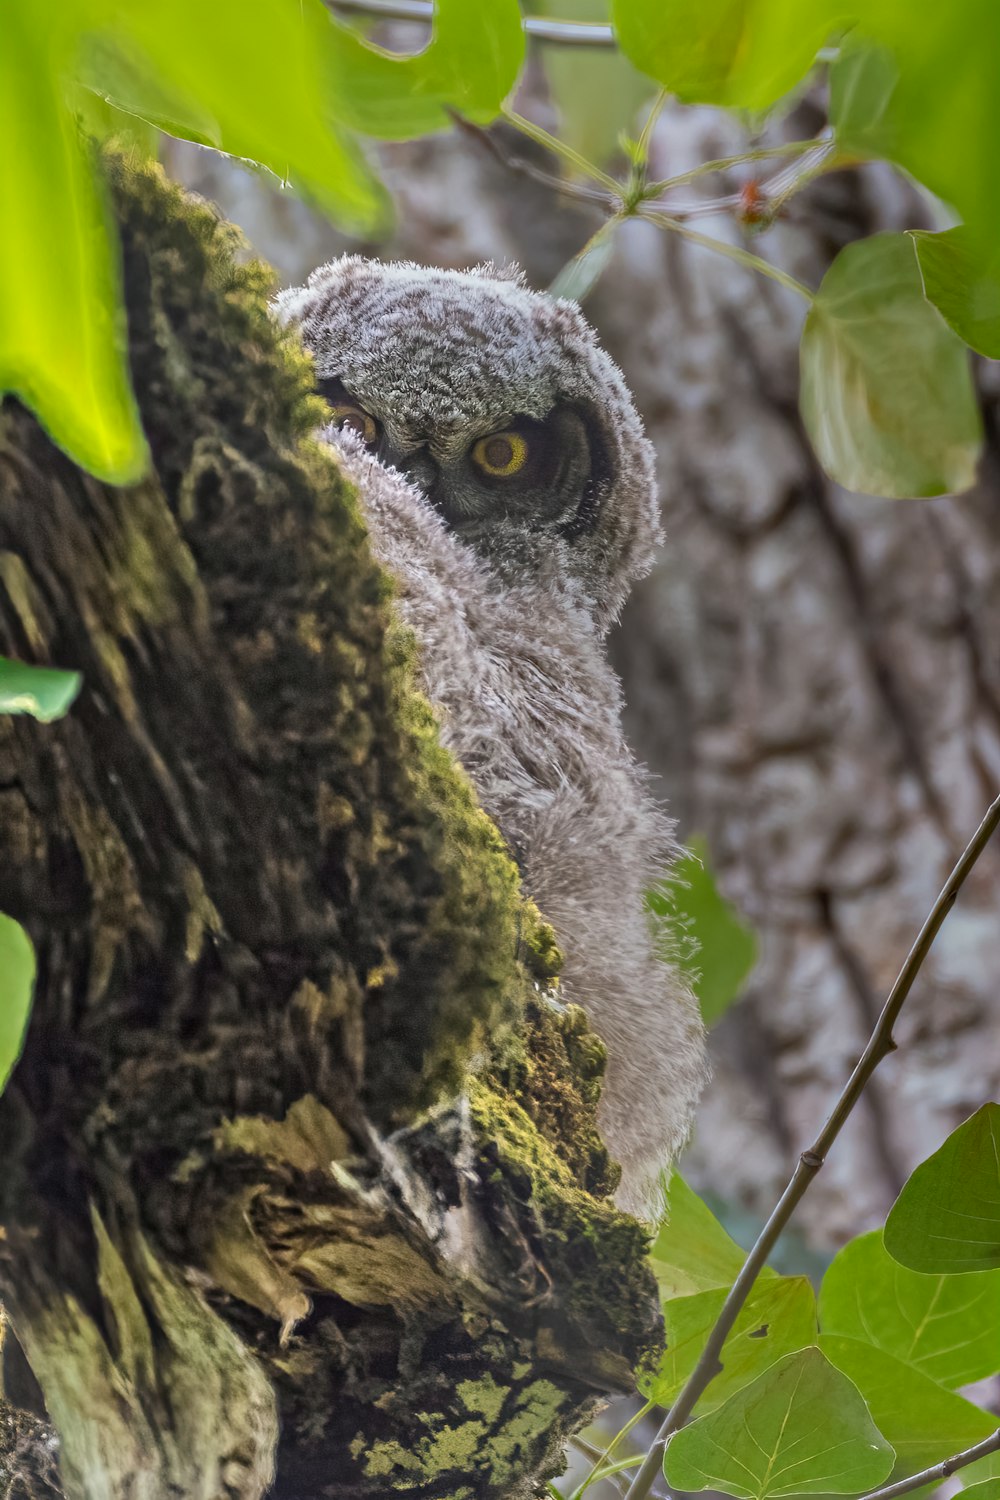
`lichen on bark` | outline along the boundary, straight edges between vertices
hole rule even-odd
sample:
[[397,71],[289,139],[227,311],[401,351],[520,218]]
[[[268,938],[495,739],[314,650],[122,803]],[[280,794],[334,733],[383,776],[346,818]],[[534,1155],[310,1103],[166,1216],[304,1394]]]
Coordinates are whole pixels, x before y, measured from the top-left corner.
[[643,1230],[609,1203],[615,1174],[595,1128],[602,1051],[578,1014],[543,997],[559,965],[550,931],[519,892],[516,869],[463,774],[439,744],[432,712],[415,687],[414,645],[392,618],[391,585],[371,559],[357,505],[330,455],[310,438],[319,417],[308,360],[267,315],[268,272],[238,259],[235,233],[148,168],[112,161],[109,175],[121,229],[131,362],[153,464],[140,485],[113,490],[80,473],[14,404],[0,418],[0,653],[81,670],[85,686],[71,715],[55,725],[0,718],[0,908],[24,923],[38,952],[38,990],[24,1053],[0,1105],[0,1294],[60,1441],[62,1485],[69,1496],[421,1496],[421,1500],[529,1496],[558,1465],[561,1443],[604,1393],[629,1388],[635,1363],[658,1333]]

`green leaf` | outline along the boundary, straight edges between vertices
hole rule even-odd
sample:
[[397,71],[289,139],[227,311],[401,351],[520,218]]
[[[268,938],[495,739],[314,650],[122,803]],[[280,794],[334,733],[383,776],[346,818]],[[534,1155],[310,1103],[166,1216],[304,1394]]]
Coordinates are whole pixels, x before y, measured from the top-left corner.
[[1000,1500],[1000,1477],[994,1477],[963,1488],[962,1492],[963,1500]]
[[[721,1353],[722,1372],[714,1378],[695,1409],[698,1414],[714,1410],[781,1357],[815,1343],[817,1334],[816,1304],[812,1287],[806,1277],[770,1277],[758,1282],[739,1315]],[[668,1301],[664,1305],[666,1347],[655,1373],[639,1383],[643,1396],[667,1407],[693,1371],[727,1294],[722,1288]]]
[[820,1320],[824,1333],[844,1335],[865,1341],[900,1359],[942,1385],[953,1388],[1000,1372],[1000,1272],[961,1276],[923,1275],[905,1268],[887,1253],[879,1230],[855,1238],[836,1255],[825,1275],[820,1292]]
[[996,59],[1000,52],[1000,8],[991,0],[953,0],[947,5],[913,7],[912,0],[866,0],[865,5],[855,4],[859,32],[891,53],[899,75],[886,107],[880,129],[881,151],[958,210],[986,250],[1000,235],[1000,155],[993,147],[1000,134],[1000,91],[997,87]]
[[[585,159],[601,167],[619,152],[621,132],[630,130],[641,106],[652,98],[656,89],[647,76],[637,71],[617,49],[549,46],[539,49],[549,87],[559,118],[559,137]],[[529,8],[534,13],[558,19],[597,22],[608,20],[608,0],[540,0]]]
[[0,1093],[6,1084],[20,1053],[30,1010],[35,974],[35,958],[31,942],[21,926],[10,917],[0,914]]
[[338,45],[325,51],[331,91],[339,113],[353,128],[380,138],[403,139],[450,127],[452,109],[474,122],[485,125],[496,117],[507,95],[513,90],[523,62],[525,41],[518,0],[491,0],[487,3],[468,4],[468,0],[437,0],[431,43],[414,56],[401,57],[364,43],[353,29],[343,24],[334,26]]
[[884,1241],[889,1254],[904,1266],[918,1272],[946,1274],[1000,1269],[1000,1105],[989,1102],[958,1127],[935,1153],[916,1168],[902,1190],[885,1224]]
[[0,714],[28,714],[43,722],[48,722],[64,715],[79,691],[82,679],[78,672],[29,665],[0,657]]
[[638,68],[652,76],[684,102],[711,103],[754,110],[766,109],[803,78],[846,6],[833,0],[816,0],[808,7],[795,0],[674,0],[667,6],[660,0],[613,0],[613,20],[621,49]]
[[107,98],[82,85],[73,95],[73,105],[82,129],[97,141],[115,140],[142,159],[155,160],[158,151],[160,131],[146,119],[113,105]]
[[757,1500],[803,1494],[844,1494],[861,1492],[882,1483],[892,1468],[893,1452],[871,1420],[858,1389],[814,1347],[784,1357],[715,1412],[679,1431],[668,1444],[663,1471],[672,1488],[689,1491],[716,1489],[744,1500]]
[[1000,259],[992,247],[986,254],[964,225],[944,232],[911,231],[925,295],[959,336],[976,351],[990,358],[1000,358]]
[[667,888],[650,893],[649,905],[656,914],[669,920],[672,931],[684,933],[691,942],[691,956],[682,960],[691,972],[705,1023],[710,1026],[722,1015],[740,994],[757,957],[757,946],[753,932],[744,924],[736,910],[718,891],[711,869],[706,841],[698,835],[691,842],[689,852],[679,863]]
[[806,321],[801,344],[801,406],[804,423],[825,471],[838,483],[853,491],[895,498],[958,492],[973,485],[981,442],[981,424],[966,348],[925,298],[913,247],[908,235],[881,234],[847,246],[838,255],[824,279]]
[[346,110],[329,88],[329,69],[338,57],[341,30],[332,24],[320,0],[255,0],[252,26],[237,0],[108,0],[112,11],[114,68],[105,51],[103,64],[92,62],[88,81],[99,88],[103,82],[112,101],[145,115],[144,98],[155,122],[199,140],[208,137],[227,153],[265,165],[283,181],[290,181],[340,222],[361,232],[375,228],[385,218],[385,202],[356,144],[343,128]]
[[729,1288],[746,1259],[745,1253],[732,1239],[700,1198],[674,1169],[667,1183],[667,1214],[659,1226],[650,1252],[652,1267],[664,1300],[718,1288]]
[[109,231],[106,206],[64,92],[63,77],[71,67],[74,40],[66,12],[38,6],[31,0],[9,0],[4,12],[0,67],[0,134],[4,141],[4,167],[0,180],[0,382],[0,392],[13,392],[34,410],[55,441],[102,478],[119,483],[139,477],[147,464],[146,447],[127,373],[123,319],[119,312],[118,268]]
[[866,1342],[837,1335],[822,1334],[819,1343],[824,1355],[853,1382],[863,1397],[874,1422],[896,1452],[893,1479],[913,1474],[988,1436],[996,1427],[996,1419],[955,1393],[944,1389],[919,1371]]
[[829,70],[829,118],[838,146],[843,153],[869,157],[887,155],[892,133],[887,131],[886,117],[892,95],[899,77],[899,68],[891,52],[885,47],[865,42],[857,32],[842,43]]
[[596,284],[610,260],[613,249],[613,241],[617,223],[611,220],[595,233],[581,251],[562,267],[548,289],[551,297],[567,299],[581,304]]

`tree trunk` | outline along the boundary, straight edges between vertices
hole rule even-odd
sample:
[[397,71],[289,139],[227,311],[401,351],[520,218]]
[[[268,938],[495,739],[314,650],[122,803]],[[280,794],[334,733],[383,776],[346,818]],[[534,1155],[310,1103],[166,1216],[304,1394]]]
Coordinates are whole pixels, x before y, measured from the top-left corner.
[[602,1053],[580,1015],[537,998],[558,965],[549,930],[518,893],[515,869],[460,772],[440,748],[353,502],[331,457],[308,439],[318,417],[308,363],[266,315],[266,274],[234,263],[230,231],[149,172],[115,167],[133,372],[153,460],[149,478],[129,489],[107,488],[75,469],[20,407],[4,408],[0,458],[0,653],[82,671],[83,693],[60,723],[0,717],[0,909],[22,921],[36,946],[39,978],[24,1052],[0,1104],[0,1292],[10,1324],[4,1364],[8,1400],[37,1407],[36,1416],[0,1405],[0,1495],[48,1496],[57,1437],[64,1494],[93,1500],[419,1496],[421,1500],[507,1500],[534,1495],[560,1464],[561,1442],[606,1393],[631,1389],[633,1366],[659,1335],[643,1229],[609,1203],[615,1175],[594,1125]]

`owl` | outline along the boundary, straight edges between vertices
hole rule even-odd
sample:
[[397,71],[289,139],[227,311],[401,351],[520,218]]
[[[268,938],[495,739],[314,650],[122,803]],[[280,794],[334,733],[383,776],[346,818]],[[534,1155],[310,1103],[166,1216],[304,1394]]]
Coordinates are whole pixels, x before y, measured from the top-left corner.
[[373,550],[398,582],[398,607],[418,639],[424,688],[440,714],[443,740],[467,770],[483,806],[500,828],[520,868],[524,887],[554,927],[564,956],[562,995],[583,1007],[609,1053],[599,1123],[623,1171],[617,1200],[637,1212],[656,1208],[659,1172],[683,1143],[705,1074],[702,1028],[689,986],[651,922],[646,894],[666,877],[677,854],[671,825],[622,737],[620,685],[606,657],[605,638],[634,580],[647,572],[660,536],[652,451],[621,375],[575,304],[529,290],[520,273],[484,266],[465,273],[347,256],[327,264],[275,300],[279,319],[299,325],[331,414],[322,438],[338,446],[366,514]]

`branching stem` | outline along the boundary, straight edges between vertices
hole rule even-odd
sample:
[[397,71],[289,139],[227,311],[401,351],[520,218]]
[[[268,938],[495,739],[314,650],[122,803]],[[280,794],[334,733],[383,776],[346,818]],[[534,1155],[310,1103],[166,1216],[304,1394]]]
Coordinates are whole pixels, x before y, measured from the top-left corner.
[[778,158],[803,155],[817,146],[816,137],[765,148],[758,148],[726,157],[711,160],[680,174],[649,184],[649,191],[658,195],[708,175],[724,172],[743,165]]
[[[626,1500],[645,1500],[660,1470],[667,1441],[688,1419],[701,1395],[720,1368],[720,1356],[724,1343],[773,1247],[820,1168],[880,1062],[895,1049],[893,1026],[942,924],[952,908],[965,881],[1000,824],[1000,797],[996,799],[947,879],[904,962],[862,1056],[812,1146],[802,1152],[786,1188],[748,1256],[729,1293],[696,1366],[667,1415],[627,1493]],[[904,1492],[897,1484],[875,1493],[881,1499]],[[1000,1448],[999,1436],[984,1441]],[[917,1487],[908,1480],[899,1482],[907,1489]],[[994,1450],[980,1445],[975,1454]]]

